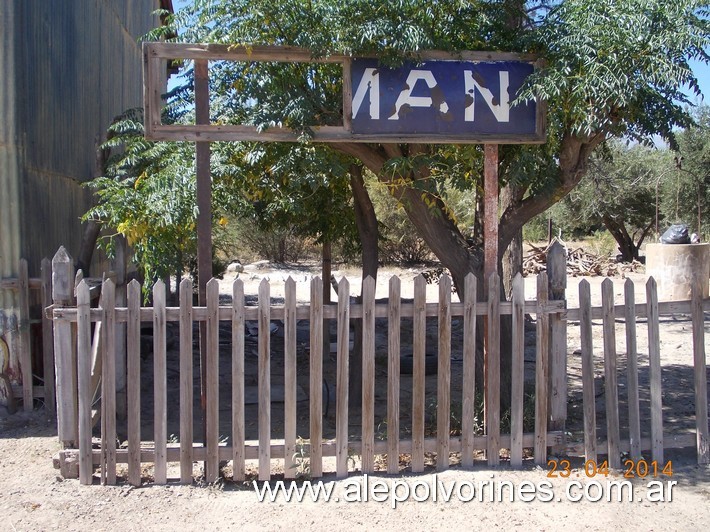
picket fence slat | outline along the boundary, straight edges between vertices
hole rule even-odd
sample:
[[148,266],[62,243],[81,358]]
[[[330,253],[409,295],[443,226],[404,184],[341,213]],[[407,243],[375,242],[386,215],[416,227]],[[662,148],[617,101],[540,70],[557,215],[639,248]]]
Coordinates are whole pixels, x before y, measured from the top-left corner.
[[376,283],[372,277],[368,276],[364,281],[362,291],[363,307],[362,372],[362,471],[369,474],[374,472],[374,457],[375,429],[374,425],[375,407],[375,316],[374,312]]
[[285,478],[295,478],[296,474],[294,456],[296,452],[297,426],[297,328],[295,311],[296,307],[296,284],[291,276],[285,281],[285,303],[284,338],[284,383],[285,388],[284,405],[284,439],[285,443],[284,472]]
[[[535,412],[535,440],[534,453],[535,463],[542,466],[546,465],[547,459],[548,384],[549,380],[548,368],[549,356],[549,322],[547,314],[539,310],[536,318],[537,344],[536,359]],[[548,299],[548,281],[547,274],[543,272],[537,275],[537,299],[538,305],[542,306],[546,304]]]
[[310,451],[310,461],[311,475],[315,478],[321,477],[323,464],[322,443],[323,390],[323,300],[322,281],[316,275],[311,282],[310,333]]
[[638,460],[642,457],[640,443],[641,439],[638,371],[637,335],[635,305],[635,296],[634,283],[630,278],[624,283],[625,303],[625,325],[626,337],[628,398],[630,457],[634,460]]
[[[127,363],[127,421],[128,443],[128,477],[129,483],[136,487],[141,485],[140,451],[141,433],[141,363],[140,340],[140,321],[141,287],[137,280],[132,280],[127,287],[127,302],[129,317],[126,329]],[[192,437],[187,441],[192,442]]]
[[259,308],[258,335],[258,388],[259,392],[258,405],[259,463],[259,470],[258,474],[259,480],[270,480],[270,472],[271,408],[270,346],[270,286],[267,280],[263,279],[260,284],[258,300]]
[[462,410],[461,430],[462,448],[461,455],[462,467],[473,467],[474,442],[475,390],[476,334],[476,321],[475,306],[477,294],[477,278],[472,274],[468,274],[465,279],[464,296],[464,306],[463,327],[464,331],[463,348]]
[[650,277],[646,283],[647,301],[648,329],[649,363],[650,395],[651,411],[651,448],[652,460],[663,463],[663,438],[662,399],[660,353],[660,342],[658,316],[657,284],[654,278]]
[[702,288],[697,282],[692,285],[692,304],[693,344],[694,359],[696,420],[696,427],[697,441],[696,445],[699,464],[710,464],[710,437],[708,427],[708,414],[706,364],[704,321],[704,316],[702,308]]
[[91,455],[92,447],[92,428],[91,424],[92,392],[90,388],[91,372],[91,324],[89,319],[90,297],[87,284],[82,281],[77,288],[77,307],[78,313],[77,334],[78,376],[79,427],[79,467],[80,483],[87,485],[92,483],[93,468]]
[[438,345],[437,405],[437,471],[443,471],[448,469],[450,461],[450,424],[451,390],[450,380],[451,376],[451,280],[448,275],[444,275],[440,278],[439,285]]
[[425,407],[425,388],[426,326],[426,281],[420,273],[414,280],[413,343],[413,371],[412,380],[413,384],[412,409],[412,473],[424,472]]
[[593,339],[592,332],[590,283],[585,279],[579,283],[580,328],[582,369],[583,404],[585,460],[596,463],[597,459],[596,415],[594,369]]
[[337,478],[345,478],[348,473],[348,438],[349,414],[348,410],[349,394],[349,372],[350,306],[350,286],[348,281],[344,276],[339,283],[338,293],[337,352],[336,401],[336,472]]
[[621,459],[619,447],[620,437],[618,394],[617,361],[615,325],[613,282],[607,278],[601,285],[602,295],[603,319],[604,367],[605,382],[604,387],[607,425],[607,437],[609,466],[614,469],[619,469],[621,465]]
[[510,461],[512,467],[521,467],[523,458],[523,448],[522,444],[523,434],[524,380],[524,337],[525,333],[524,328],[525,324],[524,315],[524,279],[519,272],[513,280],[512,287],[513,312],[512,317],[512,353],[511,376],[511,438]]
[[19,337],[20,339],[20,365],[22,378],[23,408],[25,412],[30,412],[34,409],[32,359],[32,348],[30,338],[29,289],[29,284],[28,265],[26,259],[20,259],[18,266],[18,287],[19,291],[18,296],[20,331]]
[[156,452],[154,468],[154,480],[156,484],[165,484],[167,480],[167,371],[166,348],[166,288],[164,282],[160,280],[155,283],[153,290],[153,350],[154,390],[154,437]]
[[193,290],[192,280],[183,279],[180,284],[180,306],[181,310],[179,326],[180,342],[180,442],[180,478],[182,484],[192,484],[193,462],[192,444],[194,435],[193,420],[193,401],[194,397],[193,384],[193,333],[192,312]]
[[492,273],[488,280],[488,315],[486,373],[487,384],[485,401],[486,415],[486,430],[488,435],[487,460],[489,466],[494,467],[500,463],[500,325],[500,280],[497,273]]
[[244,286],[242,280],[236,279],[232,287],[232,421],[232,436],[233,452],[232,456],[233,476],[233,481],[243,481],[245,477],[245,399],[245,375],[244,356],[245,334],[244,301]]
[[400,327],[401,285],[399,278],[391,277],[389,282],[388,343],[387,405],[387,439],[388,443],[387,462],[387,474],[397,474],[399,470],[399,428],[400,362],[401,351],[400,346],[400,337],[401,331]]
[[102,448],[106,456],[105,465],[105,474],[101,476],[106,484],[112,485],[116,484],[116,373],[115,318],[115,285],[110,279],[103,282],[102,293],[103,320],[102,337],[102,368],[101,385],[102,393],[101,397],[102,413]]

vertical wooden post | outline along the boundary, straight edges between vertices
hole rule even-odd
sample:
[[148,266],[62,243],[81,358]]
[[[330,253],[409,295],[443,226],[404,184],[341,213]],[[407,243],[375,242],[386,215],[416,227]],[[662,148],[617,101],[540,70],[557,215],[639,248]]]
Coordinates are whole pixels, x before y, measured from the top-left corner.
[[103,361],[101,379],[101,407],[102,429],[102,450],[105,457],[105,483],[109,485],[116,485],[116,377],[115,326],[116,322],[115,303],[115,284],[109,279],[104,281],[102,288],[101,302],[102,310],[102,357]]
[[524,388],[524,305],[525,301],[524,292],[524,279],[519,271],[512,283],[512,335],[511,396],[511,436],[510,459],[511,467],[522,467],[523,455],[523,448],[522,444],[523,436]]
[[347,278],[343,277],[338,286],[338,309],[337,326],[338,330],[337,345],[337,360],[336,365],[337,369],[336,384],[336,478],[347,478],[348,470],[348,437],[349,415],[349,349],[350,315],[350,286]]
[[233,282],[232,293],[233,304],[232,309],[232,436],[233,458],[233,479],[238,482],[245,479],[245,435],[244,366],[245,325],[244,308],[244,289],[243,282],[238,279]]
[[659,311],[658,307],[657,284],[654,278],[650,277],[646,283],[648,340],[649,358],[650,400],[651,412],[651,451],[652,459],[663,463],[664,449],[663,444],[664,440],[663,429],[662,398],[662,371],[660,359]]
[[614,469],[619,469],[621,465],[620,448],[619,450],[620,440],[617,366],[613,281],[606,279],[602,284],[603,341],[604,345],[605,393],[609,466]]
[[[198,297],[200,306],[206,306],[206,286],[212,276],[211,203],[210,142],[196,142],[196,189],[198,213],[197,220],[198,262]],[[204,60],[195,60],[195,100],[196,124],[209,124],[209,95],[208,62]],[[206,406],[206,356],[207,352],[206,341],[206,323],[201,321],[200,330],[201,374],[201,404],[204,412]]]
[[426,373],[425,363],[426,332],[426,281],[420,273],[414,280],[413,346],[412,405],[412,473],[424,472],[425,411]]
[[[484,144],[484,269],[483,273],[484,281],[484,293],[489,293],[487,284],[492,274],[497,273],[498,251],[498,144]],[[484,389],[484,420],[488,421],[488,404],[489,392],[488,369],[490,348],[488,329],[490,320],[484,316],[484,357],[483,361]],[[498,322],[495,327],[501,327]],[[489,429],[486,425],[487,433]]]
[[464,334],[463,345],[463,365],[461,437],[461,462],[463,467],[473,467],[473,461],[475,428],[474,424],[475,408],[475,369],[476,347],[476,318],[477,280],[473,274],[469,273],[465,279],[465,287],[463,327]]
[[625,283],[625,321],[627,364],[627,388],[629,419],[630,457],[634,460],[638,460],[642,457],[640,441],[641,437],[640,424],[640,407],[639,400],[638,367],[637,338],[634,282],[628,278]]
[[193,441],[194,437],[193,418],[193,288],[192,281],[186,278],[181,281],[179,289],[180,299],[180,384],[180,454],[181,484],[191,484],[193,479]]
[[44,258],[41,264],[41,278],[42,282],[41,286],[42,314],[42,334],[44,377],[44,397],[45,407],[50,415],[56,414],[56,404],[54,360],[54,343],[52,323],[51,318],[47,316],[44,310],[52,304],[52,277],[51,260]]
[[166,289],[163,281],[158,279],[153,288],[153,346],[154,396],[154,437],[155,451],[154,480],[156,484],[165,484],[167,480],[167,372],[166,345]]
[[579,283],[580,328],[581,346],[584,425],[585,443],[585,459],[596,462],[597,458],[595,393],[594,380],[593,341],[591,310],[591,296],[589,282],[585,279]]
[[397,276],[390,277],[389,288],[388,319],[388,363],[387,386],[387,439],[388,445],[387,458],[387,474],[397,474],[399,470],[399,404],[400,390],[401,324],[401,282]]
[[486,408],[485,412],[487,441],[487,461],[489,466],[494,467],[499,465],[500,455],[500,338],[500,314],[499,310],[500,296],[500,279],[496,271],[488,278],[488,328],[486,336],[488,347],[488,358],[485,373],[488,385],[485,391],[485,398]]
[[535,464],[543,466],[547,464],[547,434],[549,417],[548,408],[549,374],[549,317],[545,310],[548,300],[548,287],[547,272],[541,272],[537,278],[537,299],[538,306],[536,319],[537,323],[536,379],[535,392],[535,439],[534,452]]
[[[76,375],[74,371],[71,323],[67,321],[54,321],[54,341],[57,405],[57,427],[59,440],[65,448],[72,447],[78,439],[76,387]],[[60,247],[52,261],[52,298],[55,306],[68,306],[73,304],[74,282],[74,269],[72,259],[64,247]]]
[[141,373],[140,326],[141,286],[135,278],[127,287],[127,296],[128,316],[126,341],[127,349],[127,420],[128,442],[128,481],[135,486],[141,486],[140,453],[141,429],[140,417]]
[[[219,475],[219,342],[219,281],[211,278],[207,285],[207,348],[206,371],[207,380],[206,387],[206,437],[207,459],[205,473],[206,481],[211,484],[218,479]],[[268,385],[264,388],[261,381],[261,354],[262,349],[261,342],[262,338],[260,322],[259,338],[260,360],[259,390],[260,394],[260,411],[259,430],[261,435],[261,396],[265,393],[269,393]],[[261,288],[259,303],[261,307]],[[261,480],[261,466],[259,474]]]
[[19,354],[22,380],[23,402],[23,407],[25,412],[29,412],[33,410],[33,404],[34,400],[33,391],[32,353],[31,344],[29,306],[29,286],[28,265],[26,259],[20,259],[18,265],[18,275],[19,329],[20,347]]
[[270,364],[270,286],[267,279],[262,279],[258,292],[258,304],[259,308],[258,321],[258,426],[259,446],[258,479],[267,481],[270,479],[271,439],[271,393]]
[[369,276],[363,281],[362,292],[363,318],[362,337],[362,362],[363,366],[362,375],[362,473],[374,473],[374,446],[375,430],[374,423],[375,401],[375,297],[376,285],[373,277]]
[[704,315],[702,305],[702,288],[698,277],[691,287],[691,311],[693,330],[694,374],[696,411],[697,449],[698,464],[710,464],[710,437],[708,429],[708,413],[706,367],[705,339],[704,326]]
[[296,451],[297,429],[297,330],[296,307],[296,284],[293,278],[289,276],[285,283],[284,350],[284,444],[285,448],[284,467],[284,478],[295,478],[295,468],[294,455]]
[[321,281],[317,276],[311,279],[310,335],[310,351],[309,360],[310,380],[309,384],[310,402],[310,457],[311,475],[315,478],[321,477],[323,464],[322,443],[323,389],[323,313],[322,288]]
[[[126,344],[126,323],[116,323],[115,337],[116,357],[115,363],[116,367],[116,411],[118,419],[125,420],[127,407],[126,398],[127,367]],[[124,236],[116,237],[115,244],[115,256],[112,262],[111,268],[116,274],[115,287],[116,307],[125,307],[127,302],[126,279],[126,262],[127,244]]]
[[[550,331],[550,378],[549,401],[549,430],[564,432],[567,413],[567,334],[566,321],[560,313],[549,315]],[[550,301],[565,301],[565,294],[567,282],[566,267],[566,255],[564,247],[557,240],[551,247],[547,255],[548,293]]]
[[451,278],[445,274],[440,277],[439,286],[438,323],[438,357],[437,380],[437,471],[448,470],[450,463],[451,377]]
[[77,342],[78,376],[79,426],[79,468],[80,484],[87,485],[92,483],[93,466],[92,461],[92,403],[93,391],[90,387],[91,377],[91,332],[90,309],[90,299],[89,288],[83,280],[77,288]]

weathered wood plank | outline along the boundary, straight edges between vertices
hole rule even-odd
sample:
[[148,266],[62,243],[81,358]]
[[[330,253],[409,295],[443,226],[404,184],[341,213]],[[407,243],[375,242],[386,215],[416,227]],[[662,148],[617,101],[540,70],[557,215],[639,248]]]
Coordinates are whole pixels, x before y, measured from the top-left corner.
[[158,280],[153,287],[153,343],[154,395],[154,439],[156,448],[154,470],[154,483],[164,485],[167,481],[167,376],[166,349],[166,314],[165,310],[166,296],[166,289],[163,280]]
[[638,370],[637,333],[636,323],[634,282],[628,278],[624,283],[625,295],[625,321],[627,368],[627,384],[629,419],[630,458],[637,460],[641,458],[641,452],[640,443],[641,439]]
[[219,435],[219,320],[218,316],[219,298],[219,281],[213,278],[208,281],[206,288],[208,315],[206,344],[207,348],[206,369],[206,444],[207,450],[206,477],[207,483],[214,483],[219,477],[219,461],[218,457]]
[[92,426],[91,422],[92,416],[91,412],[93,395],[90,385],[91,375],[91,323],[89,318],[90,298],[88,286],[83,280],[77,288],[77,308],[78,312],[77,333],[78,376],[79,426],[79,476],[81,484],[88,485],[92,483],[93,466],[91,457],[92,449]]
[[494,467],[499,465],[500,457],[500,333],[500,280],[498,274],[494,272],[488,279],[488,314],[487,343],[488,353],[486,367],[486,378],[487,386],[485,393],[486,431],[488,435],[487,460],[489,466]]
[[621,458],[619,449],[620,435],[618,393],[617,363],[614,302],[613,283],[610,279],[606,279],[601,285],[603,318],[603,342],[604,346],[605,394],[608,450],[609,466],[613,469],[619,469],[621,465]]
[[420,273],[414,280],[413,342],[412,409],[412,473],[424,472],[425,407],[425,370],[426,326],[426,281]]
[[451,377],[451,278],[447,275],[442,275],[439,282],[438,351],[437,398],[437,471],[443,471],[448,469],[450,464],[450,437]]
[[[536,316],[537,326],[536,377],[535,396],[535,439],[534,454],[535,464],[543,466],[547,464],[547,444],[548,402],[549,378],[549,319],[547,314],[541,312]],[[537,299],[538,305],[543,306],[548,302],[548,283],[547,274],[543,272],[537,275]]]
[[321,477],[323,464],[322,437],[323,397],[323,302],[322,283],[320,278],[316,276],[311,280],[310,335],[310,355],[309,359],[310,371],[310,458],[311,475],[315,478]]
[[[42,332],[44,393],[44,403],[48,413],[53,416],[56,411],[54,343],[52,321],[44,311],[42,313]],[[51,263],[48,258],[44,258],[41,263],[41,297],[43,310],[50,306],[52,303],[52,278]]]
[[296,284],[293,278],[289,277],[286,281],[285,286],[284,352],[285,393],[284,402],[284,438],[286,450],[284,460],[284,478],[295,478],[296,474],[294,458],[296,451],[297,427],[297,351],[296,294]]
[[258,476],[259,480],[270,480],[270,472],[271,406],[270,351],[270,286],[267,280],[263,279],[259,286],[258,301],[259,305],[258,338],[258,380],[259,400],[258,404],[259,418],[258,422],[259,444],[259,467]]
[[651,449],[652,459],[662,463],[664,454],[663,439],[662,392],[661,384],[662,380],[660,357],[660,344],[658,310],[657,285],[654,278],[650,277],[646,283],[648,340],[649,352],[650,401],[651,407]]
[[19,316],[19,330],[20,348],[19,353],[21,373],[22,377],[23,406],[24,412],[31,412],[34,406],[33,387],[32,354],[32,349],[30,337],[29,292],[29,284],[28,265],[26,259],[20,259],[18,263],[18,294]]
[[232,439],[233,453],[232,457],[233,465],[233,480],[242,482],[245,478],[245,414],[244,389],[245,383],[244,378],[244,353],[245,331],[244,304],[244,286],[242,280],[238,279],[233,282],[232,293],[233,298],[232,309]]
[[[549,430],[559,430],[564,432],[567,415],[567,323],[561,314],[554,314],[549,316],[550,328],[550,378],[549,403]],[[549,288],[549,299],[555,301],[566,301],[565,293],[567,284],[566,253],[564,247],[556,240],[548,251],[547,262],[547,269]]]
[[[72,351],[72,328],[69,322],[58,321],[54,323],[54,341],[57,407],[57,427],[59,440],[65,448],[72,447],[78,438],[77,415],[77,406],[74,402],[74,391],[76,387],[76,376],[73,370]],[[52,261],[52,297],[55,308],[65,306],[72,305],[74,289],[74,274],[73,261],[64,247],[60,247]]]
[[464,333],[463,344],[463,370],[462,393],[462,418],[461,422],[462,428],[462,445],[461,458],[463,467],[473,467],[473,462],[475,427],[474,421],[475,413],[475,371],[476,349],[476,318],[475,309],[477,294],[477,278],[472,274],[468,274],[465,279],[464,292],[464,305],[463,328]]
[[387,439],[388,443],[387,464],[387,474],[399,474],[399,416],[401,337],[401,319],[400,315],[401,301],[401,283],[399,277],[393,276],[389,280],[388,323],[388,363],[387,386]]
[[193,324],[192,320],[193,300],[193,284],[191,279],[184,278],[179,285],[180,309],[179,333],[180,337],[180,430],[180,479],[182,484],[191,484],[193,480],[193,459],[192,444],[194,437],[194,431],[193,420],[194,416],[193,407],[194,394],[193,389]]
[[523,414],[524,392],[524,329],[525,325],[524,312],[524,279],[519,272],[513,280],[512,289],[513,312],[512,317],[512,356],[511,379],[511,438],[510,459],[511,467],[522,467],[523,453],[522,443],[523,437]]
[[708,412],[706,366],[705,337],[704,329],[705,325],[702,307],[702,288],[697,281],[691,288],[692,304],[693,344],[696,417],[697,448],[698,464],[710,464],[710,435],[708,429]]
[[348,428],[349,420],[348,416],[349,384],[349,342],[350,320],[349,312],[350,302],[350,286],[347,278],[343,277],[339,283],[338,294],[338,313],[337,362],[336,395],[336,474],[337,478],[347,478],[348,470]]
[[115,312],[115,285],[111,279],[104,281],[102,288],[102,308],[103,314],[102,341],[103,345],[102,354],[101,402],[102,410],[102,448],[104,449],[106,474],[105,479],[106,484],[112,485],[116,484],[116,377]]
[[[135,278],[127,285],[127,297],[128,319],[126,330],[127,363],[127,421],[128,443],[128,481],[134,486],[141,486],[140,444],[141,440],[141,383],[140,322],[141,286]],[[189,439],[190,445],[193,439]]]
[[584,443],[586,460],[596,462],[597,458],[596,418],[593,351],[593,342],[591,312],[591,296],[589,283],[585,278],[579,284],[580,328],[582,369],[584,430],[585,438]]
[[362,357],[363,366],[362,377],[362,473],[374,473],[374,445],[375,429],[374,425],[375,393],[375,320],[374,311],[376,282],[369,276],[364,280],[362,289],[363,307],[363,324]]

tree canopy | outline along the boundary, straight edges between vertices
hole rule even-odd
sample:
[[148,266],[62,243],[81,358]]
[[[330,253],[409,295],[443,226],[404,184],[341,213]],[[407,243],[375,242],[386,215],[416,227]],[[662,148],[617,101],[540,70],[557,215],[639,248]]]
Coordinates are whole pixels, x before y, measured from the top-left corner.
[[[675,145],[674,128],[689,126],[693,122],[685,106],[690,103],[683,90],[698,92],[698,85],[688,60],[708,61],[708,5],[696,0],[576,0],[528,2],[517,0],[490,0],[437,2],[422,0],[375,1],[369,0],[262,0],[198,0],[169,18],[169,25],[155,33],[175,31],[180,41],[252,45],[288,45],[308,48],[316,58],[333,54],[375,54],[385,66],[416,59],[422,50],[494,50],[535,53],[546,63],[516,98],[521,101],[535,97],[548,101],[548,142],[542,146],[508,146],[501,150],[500,182],[511,188],[500,217],[500,249],[504,249],[529,219],[547,209],[571,191],[587,171],[590,155],[609,138],[624,136],[645,140],[657,133]],[[343,143],[328,148],[357,160],[377,176],[402,205],[418,232],[460,285],[466,272],[480,272],[482,247],[464,236],[443,200],[440,188],[445,177],[462,188],[481,187],[481,156],[478,148],[415,144],[369,144]],[[214,64],[211,114],[216,121],[253,124],[262,129],[284,124],[301,132],[303,141],[308,142],[310,127],[341,123],[342,79],[338,65],[235,62]],[[293,158],[309,153],[296,143],[289,148]]]

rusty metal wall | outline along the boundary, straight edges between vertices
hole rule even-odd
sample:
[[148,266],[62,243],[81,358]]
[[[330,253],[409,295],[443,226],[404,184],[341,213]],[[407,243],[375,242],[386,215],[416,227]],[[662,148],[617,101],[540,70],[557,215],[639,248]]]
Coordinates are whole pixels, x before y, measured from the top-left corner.
[[[0,51],[11,69],[0,84],[3,99],[7,95],[13,120],[0,122],[0,138],[11,136],[10,148],[19,168],[19,223],[2,224],[3,276],[13,275],[18,256],[28,258],[31,276],[38,276],[40,261],[44,256],[51,257],[61,244],[75,257],[82,239],[79,218],[91,204],[90,192],[79,185],[95,176],[96,146],[104,137],[106,129],[114,117],[125,109],[142,105],[142,66],[139,37],[160,22],[151,14],[161,3],[157,0],[6,0],[2,9],[12,14],[0,20],[3,47]],[[0,197],[0,211],[5,211],[11,198],[3,193]],[[7,230],[15,234],[10,239],[5,239]]]

